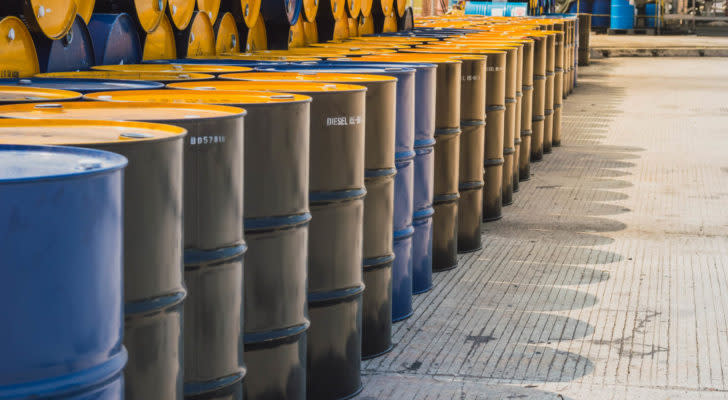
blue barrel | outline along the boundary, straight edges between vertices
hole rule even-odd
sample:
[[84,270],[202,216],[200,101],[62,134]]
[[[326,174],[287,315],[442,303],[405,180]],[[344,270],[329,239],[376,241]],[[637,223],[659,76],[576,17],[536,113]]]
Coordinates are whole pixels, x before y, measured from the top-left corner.
[[611,5],[610,28],[613,29],[632,29],[634,26],[634,6],[629,4],[626,0],[613,0]]
[[[593,0],[575,0],[569,5],[568,12],[569,14],[582,13],[592,13],[593,5]],[[578,1],[578,6],[577,4]]]
[[50,40],[46,38],[34,38],[41,73],[50,72],[58,72],[78,70],[86,70],[94,65],[94,56],[93,47],[90,35],[86,25],[81,17],[77,15],[71,29],[66,36],[59,40]]
[[111,14],[95,13],[92,17],[88,24],[88,28],[94,52],[96,65],[129,64],[136,64],[142,61],[142,48],[139,36],[136,30],[134,22],[130,16],[126,13],[116,14]]
[[646,27],[654,28],[656,25],[657,8],[655,3],[649,3],[645,5],[645,12],[647,16],[645,24]]
[[605,28],[609,26],[610,22],[610,0],[594,0],[592,7],[592,27],[599,28]]
[[20,79],[0,79],[0,85],[7,86],[22,86],[43,88],[69,90],[85,94],[89,93],[105,91],[132,90],[138,90],[157,89],[165,87],[163,83],[148,81],[126,80],[79,79],[55,78],[22,78]]
[[0,330],[0,399],[54,398],[73,399],[124,399],[122,370],[128,358],[122,343],[123,317],[122,217],[123,169],[127,162],[124,157],[109,152],[68,147],[51,147],[0,145],[0,222],[0,252],[3,256],[3,278],[0,282],[0,312],[6,328]]

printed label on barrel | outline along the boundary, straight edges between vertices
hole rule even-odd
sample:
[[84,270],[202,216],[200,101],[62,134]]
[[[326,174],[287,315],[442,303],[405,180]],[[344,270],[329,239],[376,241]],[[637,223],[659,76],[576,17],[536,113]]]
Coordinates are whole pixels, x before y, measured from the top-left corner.
[[462,81],[477,81],[481,79],[482,78],[478,75],[463,75],[462,77]]
[[203,145],[212,144],[225,143],[227,137],[223,136],[191,136],[189,139],[191,145]]
[[0,70],[0,78],[11,78],[15,79],[20,78],[20,76],[19,71],[7,70]]
[[362,122],[362,117],[358,115],[356,116],[348,116],[326,117],[326,126],[341,126],[360,125]]
[[498,72],[503,70],[505,69],[500,67],[494,66],[488,66],[487,69],[488,72]]

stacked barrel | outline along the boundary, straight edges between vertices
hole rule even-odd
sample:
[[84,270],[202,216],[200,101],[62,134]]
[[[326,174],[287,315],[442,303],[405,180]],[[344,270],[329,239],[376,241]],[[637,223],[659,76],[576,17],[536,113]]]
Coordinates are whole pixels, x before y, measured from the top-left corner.
[[[97,0],[96,9],[79,0],[76,19],[65,30],[28,21],[39,12],[2,19],[0,29],[7,41],[0,92],[0,140],[16,146],[0,147],[0,165],[24,165],[28,173],[0,169],[0,191],[7,206],[22,208],[24,199],[43,201],[43,191],[74,187],[79,193],[63,193],[71,214],[52,230],[81,262],[75,264],[63,254],[47,253],[59,266],[76,268],[77,282],[55,269],[48,276],[70,289],[93,285],[94,292],[76,291],[96,302],[62,318],[86,321],[78,332],[25,318],[10,305],[4,311],[17,317],[24,332],[59,331],[50,343],[59,347],[94,337],[89,359],[76,362],[57,348],[28,359],[21,350],[7,349],[8,360],[0,360],[0,377],[15,373],[14,379],[0,381],[0,397],[70,397],[58,374],[33,372],[34,368],[62,363],[80,384],[78,393],[103,393],[105,398],[199,399],[337,399],[354,397],[362,388],[360,360],[380,356],[393,348],[392,325],[418,312],[413,296],[433,288],[432,273],[457,267],[459,253],[482,249],[481,222],[502,219],[521,181],[529,180],[531,164],[561,144],[562,101],[576,84],[576,19],[452,17],[423,19],[407,34],[411,9],[408,1],[276,1],[154,0]],[[18,152],[59,159],[57,177],[18,160]],[[18,269],[26,269],[22,255],[33,254],[22,234],[4,250]],[[123,179],[120,172],[125,161],[114,154],[26,147],[39,144],[76,146],[115,152],[129,160]],[[11,296],[27,289],[31,275],[17,274],[4,289]],[[86,182],[65,182],[71,162],[81,178],[98,173],[101,190]],[[77,298],[59,299],[52,292],[32,307],[67,304]],[[50,44],[48,53],[31,46],[42,33]],[[78,205],[81,194],[102,193],[84,208]],[[89,380],[87,365],[109,372]],[[32,181],[40,186],[36,193],[18,184]],[[332,22],[331,42],[327,40],[324,21]],[[9,331],[3,343],[21,340]],[[104,223],[91,229],[90,218]],[[378,31],[376,36],[352,37]]]

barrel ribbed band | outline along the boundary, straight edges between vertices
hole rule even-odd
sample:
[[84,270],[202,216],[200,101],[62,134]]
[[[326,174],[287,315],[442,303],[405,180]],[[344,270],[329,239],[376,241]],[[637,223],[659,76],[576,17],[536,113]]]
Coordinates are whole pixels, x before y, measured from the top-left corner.
[[414,145],[416,152],[418,149],[427,148],[433,146],[436,142],[437,141],[433,138],[426,138],[428,139],[423,139],[415,140]]
[[546,109],[545,112],[545,117],[546,117],[553,114],[553,109]]
[[405,162],[405,161],[413,159],[415,156],[415,151],[413,150],[405,150],[407,151],[397,152],[395,154],[395,162]]
[[489,167],[496,166],[504,164],[505,161],[504,158],[498,158],[496,159],[485,159],[484,162],[484,167]]
[[247,250],[247,246],[244,241],[242,241],[236,245],[215,249],[204,249],[188,248],[184,250],[184,264],[198,266],[202,264],[215,264],[229,260],[237,257],[241,257]]
[[523,85],[522,88],[523,93],[524,92],[531,91],[535,88],[531,85]]
[[502,111],[505,110],[505,106],[503,105],[488,105],[486,108],[486,112]]
[[392,262],[395,258],[394,253],[383,256],[363,259],[362,265],[366,269],[375,269],[379,267],[385,266],[387,264]]
[[435,132],[435,137],[441,136],[458,135],[462,132],[461,131],[459,127],[457,128],[447,128],[437,129]]
[[515,98],[506,98],[505,101],[506,104],[515,104],[517,102]]
[[356,189],[352,189],[335,191],[309,192],[309,201],[311,205],[317,204],[325,204],[350,201],[362,199],[366,194],[366,188],[360,188]]
[[530,130],[522,130],[521,133],[521,137],[525,137],[532,136],[532,131]]
[[396,231],[393,232],[393,239],[394,241],[403,240],[412,237],[414,234],[414,228],[411,226],[409,226],[404,229]]
[[466,182],[460,182],[458,188],[460,192],[472,190],[480,189],[484,187],[484,181],[470,181]]
[[293,228],[297,226],[307,224],[311,219],[311,214],[307,212],[301,214],[282,216],[265,217],[255,218],[245,218],[244,223],[245,232],[262,232]]
[[521,91],[517,91],[516,94],[516,98],[521,97],[523,97],[523,93]]
[[532,118],[532,122],[540,122],[545,120],[545,116],[543,115],[534,115]]
[[546,76],[544,75],[534,75],[534,80],[546,80]]
[[555,75],[554,71],[547,71],[546,73],[546,77],[554,76]]
[[433,203],[435,205],[446,203],[450,203],[458,200],[460,196],[459,197],[459,193],[447,193],[445,194],[437,194],[434,196]]
[[418,210],[413,213],[413,220],[428,218],[434,215],[434,210],[432,207],[428,207],[423,209]]
[[520,137],[514,139],[514,145],[518,147],[518,145],[519,147],[522,141]]
[[262,332],[246,333],[244,335],[244,343],[246,351],[252,351],[260,349],[271,348],[283,343],[294,343],[307,331],[311,323],[307,320],[303,323],[297,324],[293,326],[280,329]]
[[308,298],[309,308],[314,308],[336,304],[344,302],[362,295],[364,291],[364,284],[357,286],[348,288],[344,288],[323,292],[308,292]]
[[504,157],[505,156],[515,154],[515,148],[513,147],[505,147],[503,150]]
[[554,110],[559,109],[562,107],[562,104],[554,104]]
[[188,381],[184,382],[184,396],[195,396],[208,395],[225,390],[234,390],[229,388],[231,386],[242,380],[246,372],[246,368],[239,368],[236,373],[227,375],[223,377],[207,381],[193,382]]
[[[187,293],[185,289],[180,289],[180,290],[160,296],[137,301],[125,302],[124,307],[124,313],[126,316],[138,314],[146,314],[154,311],[159,312],[173,308],[181,304],[186,297]],[[237,257],[242,258],[244,252],[238,254]]]
[[461,120],[460,122],[461,126],[481,126],[486,124],[484,120]]
[[555,70],[556,73],[562,72],[563,74],[564,70],[564,69],[560,67],[556,67]]
[[396,168],[391,168],[387,169],[369,169],[365,170],[365,179],[368,178],[387,177],[396,175]]

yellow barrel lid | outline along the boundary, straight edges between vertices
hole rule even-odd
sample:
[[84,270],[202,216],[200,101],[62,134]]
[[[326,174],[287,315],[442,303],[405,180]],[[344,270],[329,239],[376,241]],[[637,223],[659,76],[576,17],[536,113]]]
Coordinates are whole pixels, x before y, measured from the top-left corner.
[[181,40],[187,40],[186,54],[178,54],[179,57],[200,56],[211,56],[216,54],[215,41],[215,35],[211,21],[207,13],[197,11],[193,17],[189,31],[188,36]]
[[[211,59],[231,60],[260,61],[286,61],[309,62],[319,61],[318,58],[302,56],[290,53],[286,55],[278,54],[270,54],[255,52],[257,53],[243,53],[231,54],[214,57]],[[212,57],[189,57],[191,58],[210,59]]]
[[[240,14],[242,14],[244,25],[249,28],[256,25],[260,15],[261,5],[262,0],[230,0],[233,2],[240,2]],[[233,8],[237,7],[235,4]]]
[[192,82],[173,84],[168,86],[168,88],[208,91],[266,91],[296,93],[307,92],[305,93],[344,92],[366,91],[365,87],[357,85],[307,81],[246,81],[238,80],[236,81],[212,81],[207,85],[208,82],[200,82],[196,83]]
[[18,86],[0,86],[0,104],[48,101],[61,101],[79,99],[82,95],[76,92],[63,90],[30,87]]
[[167,14],[171,20],[174,27],[178,30],[182,30],[186,29],[192,19],[193,14],[195,10],[195,0],[168,0],[167,10]]
[[351,17],[347,19],[348,23],[349,37],[356,36],[358,36],[358,18],[351,18]]
[[433,39],[418,37],[404,37],[388,36],[359,36],[355,37],[350,37],[348,41],[361,42],[376,42],[393,43],[397,44],[402,43],[406,44],[419,43],[423,43],[433,41]]
[[[374,18],[370,15],[362,15],[359,19],[359,27],[358,31],[359,35],[369,35],[375,33],[374,22]],[[371,0],[374,1],[380,1],[378,0]]]
[[319,40],[318,35],[318,31],[316,23],[314,19],[313,21],[303,21],[304,33],[304,39],[305,45],[309,45],[313,43],[318,43]]
[[171,64],[121,64],[96,66],[92,67],[94,70],[127,72],[142,73],[172,73],[176,74],[185,73],[200,73],[213,74],[230,73],[251,71],[252,68],[240,66],[205,64],[192,64],[175,63]]
[[36,119],[76,119],[99,120],[142,120],[169,121],[193,119],[203,119],[227,117],[239,115],[245,115],[246,111],[241,108],[200,104],[169,104],[169,102],[135,102],[135,103],[75,101],[74,102],[52,103],[25,103],[0,106],[0,117],[11,118]]
[[[346,0],[346,5],[348,14],[350,18],[351,19],[357,19],[361,12],[362,0]],[[351,27],[351,22],[349,24]],[[353,24],[356,25],[356,23]]]
[[0,144],[41,145],[75,145],[102,144],[145,141],[156,141],[185,135],[187,131],[183,128],[166,124],[126,121],[75,120],[63,119],[47,119],[42,121],[23,119],[2,119],[0,123]]
[[215,51],[217,55],[240,51],[240,36],[235,19],[232,13],[226,11],[214,25],[215,33]]
[[197,0],[197,9],[202,12],[206,14],[210,21],[216,21],[220,8],[221,4],[221,0]]
[[152,32],[146,34],[143,45],[143,60],[170,59],[176,59],[177,55],[174,31],[168,19],[163,15],[157,28]]
[[31,77],[39,72],[39,64],[33,40],[31,35],[23,22],[17,17],[9,16],[0,20],[0,78],[18,78]]
[[161,89],[162,90],[115,91],[91,93],[84,96],[85,99],[115,102],[153,102],[175,104],[205,104],[228,105],[263,104],[306,102],[311,102],[311,97],[303,95],[288,93],[273,93],[262,91],[247,90],[243,91],[215,91],[195,90]]
[[[372,82],[394,82],[398,80],[394,77],[385,75],[359,74],[354,74],[327,72],[312,72],[257,72],[229,74],[220,76],[221,79],[228,79],[231,81],[284,81],[307,82],[331,82],[340,83],[357,84]],[[221,82],[228,82],[226,81],[215,81],[216,83]],[[173,87],[178,85],[169,85]]]
[[302,0],[302,19],[309,21],[315,21],[317,15],[319,2],[321,0]]
[[430,63],[434,64],[447,63],[462,63],[459,61],[454,59],[450,56],[445,55],[424,53],[420,54],[414,52],[412,53],[399,53],[387,54],[379,56],[369,56],[360,58],[363,61],[372,61],[391,62]]
[[258,19],[254,26],[250,27],[247,34],[245,46],[243,50],[246,52],[252,52],[267,49],[267,33],[265,24],[262,17]]
[[138,21],[145,32],[152,32],[157,28],[165,14],[165,9],[167,5],[167,0],[134,0],[134,4]]
[[295,48],[302,47],[306,45],[305,39],[305,35],[303,23],[304,18],[299,18],[295,25],[289,26],[288,45],[289,48]]
[[77,11],[77,5],[75,1],[71,0],[26,0],[22,1],[2,0],[3,3],[22,4],[25,17],[29,27],[36,33],[40,33],[50,39],[55,40],[63,38],[70,30],[74,22]]
[[326,43],[318,43],[311,45],[312,47],[323,48],[336,48],[348,50],[354,49],[358,50],[365,49],[395,49],[408,48],[409,46],[400,44],[392,43],[387,44],[385,43],[358,41],[350,41],[334,40]]
[[91,79],[120,80],[140,80],[166,82],[193,80],[203,80],[214,79],[213,75],[198,73],[183,73],[143,72],[112,71],[82,71],[60,72],[47,73],[37,74],[36,77],[53,78]]
[[83,19],[86,24],[88,24],[91,18],[94,8],[95,4],[95,0],[75,0],[76,6],[76,13]]

